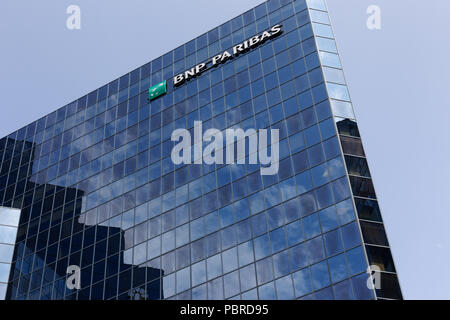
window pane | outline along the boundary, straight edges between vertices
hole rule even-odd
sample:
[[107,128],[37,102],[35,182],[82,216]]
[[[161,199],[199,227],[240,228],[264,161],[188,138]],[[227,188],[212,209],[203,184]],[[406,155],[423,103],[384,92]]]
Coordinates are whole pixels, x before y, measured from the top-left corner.
[[12,261],[13,254],[14,250],[14,246],[10,245],[2,244],[0,244],[0,264],[1,262],[6,263],[11,263]]
[[0,243],[9,244],[15,244],[16,236],[17,232],[17,228],[16,227],[4,226],[0,226]]
[[19,222],[20,216],[21,211],[17,209],[6,208],[4,207],[0,207],[0,224],[11,226],[18,226]]
[[389,245],[383,225],[378,223],[374,223],[362,221],[360,223],[364,239],[366,243],[382,245],[387,246]]
[[374,200],[368,200],[357,198],[355,198],[356,207],[358,212],[358,215],[360,219],[369,220],[378,222],[382,222],[380,210],[378,204],[378,202]]
[[367,245],[366,247],[368,258],[369,256],[369,261],[371,265],[377,265],[380,269],[382,271],[396,272],[395,269],[391,253],[389,248],[378,247]]
[[365,177],[370,177],[370,174],[367,162],[365,158],[360,158],[346,155],[345,158],[346,163],[349,174],[354,175]]
[[342,146],[344,153],[354,155],[365,157],[365,155],[363,147],[360,139],[353,138],[344,136],[340,136]]

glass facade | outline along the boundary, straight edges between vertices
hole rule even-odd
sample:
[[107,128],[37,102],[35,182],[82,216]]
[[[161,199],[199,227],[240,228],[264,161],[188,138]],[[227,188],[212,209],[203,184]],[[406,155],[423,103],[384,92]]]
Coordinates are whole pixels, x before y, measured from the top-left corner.
[[[0,230],[0,291],[6,299],[353,299],[402,299],[394,266],[325,4],[323,0],[270,0],[67,105],[0,140],[0,229],[13,228],[15,240]],[[260,164],[200,164],[174,165],[171,159],[173,130],[181,128],[194,132],[194,121],[202,121],[204,131],[211,128],[279,129],[279,172],[274,175],[260,175]],[[281,34],[175,87],[171,78],[276,25],[282,24]],[[66,284],[68,265],[81,268],[81,289],[69,289]],[[148,88],[167,80],[167,93],[150,101]],[[368,285],[368,265],[378,266],[374,278],[380,278],[381,285],[371,290]],[[14,214],[21,217],[14,228],[1,222]]]

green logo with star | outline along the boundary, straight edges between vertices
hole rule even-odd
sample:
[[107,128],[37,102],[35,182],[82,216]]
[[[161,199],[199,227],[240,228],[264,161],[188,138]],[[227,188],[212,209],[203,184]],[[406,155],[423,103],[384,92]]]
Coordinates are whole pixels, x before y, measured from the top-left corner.
[[148,97],[150,101],[166,93],[167,93],[167,85],[166,80],[162,82],[149,88],[149,93]]

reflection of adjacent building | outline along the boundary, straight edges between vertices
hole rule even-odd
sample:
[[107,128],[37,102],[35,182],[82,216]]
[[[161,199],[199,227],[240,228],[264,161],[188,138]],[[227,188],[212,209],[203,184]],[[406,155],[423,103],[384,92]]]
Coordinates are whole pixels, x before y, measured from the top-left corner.
[[[45,183],[45,175],[37,175],[30,179],[33,169],[37,167],[34,159],[35,145],[26,141],[8,141],[3,153],[14,153],[14,149],[8,149],[8,145],[21,146],[16,150],[24,150],[9,158],[7,169],[4,161],[2,165],[0,183],[0,205],[22,210],[11,271],[6,295],[6,299],[109,299],[119,297],[119,299],[158,299],[163,298],[161,279],[163,271],[157,268],[133,265],[133,260],[127,259],[124,254],[126,238],[125,231],[118,227],[106,225],[88,224],[81,213],[84,191],[76,188],[60,186]],[[66,288],[66,270],[69,265],[78,265],[81,269],[81,289],[72,291]],[[16,181],[19,176],[19,183],[9,185],[8,181]],[[10,165],[17,159],[21,159],[18,164]],[[23,188],[23,193],[17,193],[18,189]],[[12,199],[12,195],[21,195]]]
[[7,287],[13,259],[14,248],[20,216],[20,210],[11,208],[0,207],[0,300],[4,300],[6,296]]

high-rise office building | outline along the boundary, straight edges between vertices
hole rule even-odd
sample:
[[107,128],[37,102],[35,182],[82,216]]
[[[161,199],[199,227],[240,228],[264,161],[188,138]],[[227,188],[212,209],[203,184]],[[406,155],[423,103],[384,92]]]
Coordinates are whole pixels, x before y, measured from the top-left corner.
[[[324,0],[270,0],[258,6],[15,132],[0,140],[0,299],[398,299],[402,298],[394,265]],[[225,129],[242,129],[242,140],[230,142]],[[68,268],[80,276],[69,282]],[[187,147],[179,151],[182,137]],[[261,156],[271,154],[270,163]],[[251,144],[259,138],[258,149]],[[270,143],[269,147],[260,144],[264,140]]]

